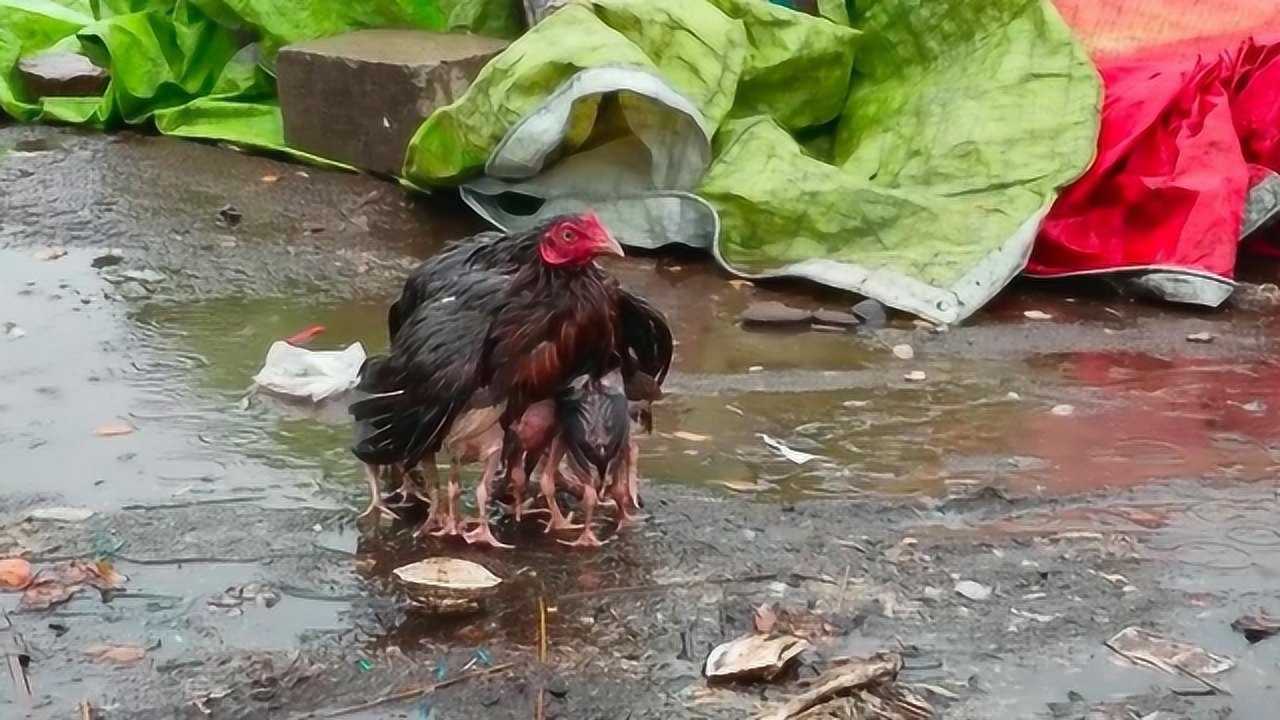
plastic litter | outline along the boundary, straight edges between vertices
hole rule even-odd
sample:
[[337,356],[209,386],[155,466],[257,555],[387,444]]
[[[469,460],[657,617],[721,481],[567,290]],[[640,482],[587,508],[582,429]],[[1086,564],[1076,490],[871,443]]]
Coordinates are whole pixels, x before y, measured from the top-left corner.
[[307,399],[317,403],[355,388],[359,378],[359,371],[366,358],[365,350],[360,343],[355,343],[340,351],[315,351],[297,347],[283,341],[276,341],[270,348],[263,366],[253,379],[256,386],[271,393],[297,399]]
[[812,460],[821,459],[821,456],[815,455],[792,449],[779,440],[763,433],[757,433],[765,444],[793,463],[800,465],[806,464]]

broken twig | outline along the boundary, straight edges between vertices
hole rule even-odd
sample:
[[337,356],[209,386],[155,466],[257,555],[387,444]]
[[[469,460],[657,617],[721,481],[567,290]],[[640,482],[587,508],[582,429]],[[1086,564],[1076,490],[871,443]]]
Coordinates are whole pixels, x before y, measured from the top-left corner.
[[871,686],[892,682],[902,668],[902,657],[895,653],[881,653],[847,667],[835,668],[827,673],[833,677],[789,701],[774,713],[764,716],[763,720],[791,720],[822,703],[855,690]]
[[371,701],[323,713],[311,713],[301,716],[296,720],[327,719],[345,716],[391,703],[414,699],[463,682],[480,677],[504,672],[514,667],[515,663],[504,663],[493,667],[464,674],[423,687],[384,696]]

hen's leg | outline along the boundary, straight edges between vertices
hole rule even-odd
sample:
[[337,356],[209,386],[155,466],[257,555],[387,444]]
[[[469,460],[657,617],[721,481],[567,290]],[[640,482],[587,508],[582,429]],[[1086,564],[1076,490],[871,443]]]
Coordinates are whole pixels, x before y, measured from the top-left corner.
[[490,485],[495,479],[500,463],[500,455],[495,451],[486,462],[484,472],[477,485],[476,494],[479,517],[477,518],[478,526],[462,536],[468,544],[483,544],[492,548],[511,549],[515,546],[499,542],[492,534],[488,511],[488,504],[490,489]]
[[551,518],[547,525],[546,532],[561,530],[575,529],[579,526],[572,525],[570,518],[566,518],[561,512],[556,499],[557,479],[560,462],[563,456],[563,447],[558,439],[553,442],[548,459],[542,470],[540,478],[540,486]]
[[444,516],[440,521],[440,528],[429,533],[436,537],[457,536],[462,533],[461,525],[458,521],[456,508],[457,500],[461,494],[460,483],[460,464],[456,458],[451,460],[449,477],[443,511]]
[[370,503],[368,507],[357,519],[364,519],[378,514],[393,519],[399,519],[398,515],[385,505],[381,494],[380,477],[380,467],[366,464],[365,473],[370,493]]
[[602,546],[602,543],[595,534],[592,526],[592,522],[597,499],[597,491],[591,483],[585,483],[583,487],[584,492],[582,502],[584,517],[583,527],[581,535],[573,542],[560,541],[572,547],[595,548]]

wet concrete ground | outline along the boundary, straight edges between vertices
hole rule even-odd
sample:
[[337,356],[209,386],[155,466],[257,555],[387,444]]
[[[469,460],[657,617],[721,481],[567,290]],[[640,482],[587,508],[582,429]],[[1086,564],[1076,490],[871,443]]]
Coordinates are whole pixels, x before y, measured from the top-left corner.
[[[26,649],[34,695],[28,703],[0,676],[0,717],[71,718],[85,700],[104,718],[304,718],[459,674],[469,665],[515,663],[511,670],[349,717],[532,718],[540,689],[546,718],[747,718],[796,690],[794,685],[707,688],[699,667],[711,647],[748,629],[752,607],[768,601],[802,619],[816,643],[799,672],[808,677],[836,657],[899,649],[908,659],[902,682],[943,689],[919,690],[948,718],[1086,717],[1100,703],[1122,708],[1114,717],[1267,718],[1280,694],[1280,638],[1250,645],[1228,625],[1261,607],[1280,614],[1276,479],[1280,386],[1272,359],[1279,330],[1272,312],[1255,306],[1211,312],[1147,305],[1100,287],[1017,285],[968,325],[939,333],[897,316],[886,329],[848,333],[746,331],[735,320],[748,302],[771,299],[842,310],[849,298],[801,287],[733,285],[699,256],[628,258],[614,272],[670,313],[679,339],[677,366],[641,460],[651,521],[594,553],[572,553],[530,529],[502,528],[521,550],[488,555],[452,545],[414,544],[393,527],[361,533],[352,524],[362,489],[341,404],[311,409],[245,394],[271,342],[317,323],[328,327],[312,347],[384,346],[384,307],[406,271],[445,240],[479,227],[446,200],[414,199],[378,180],[154,137],[0,126],[0,550],[44,564],[107,555],[129,579],[125,593],[85,592],[53,610],[16,612],[17,594],[0,594],[13,626],[0,640]],[[387,578],[398,564],[441,553],[478,560],[509,581],[484,615],[445,623],[410,612]],[[1102,643],[1128,625],[1140,625],[1234,658],[1238,667],[1214,679],[1233,695],[1204,697],[1197,682],[1120,662]],[[269,583],[282,597],[273,607],[212,605],[229,586]],[[121,667],[86,657],[91,646],[124,643],[148,648],[142,662]],[[23,520],[33,507],[89,507],[95,515],[73,523]],[[762,444],[761,432],[820,458],[797,466]],[[537,663],[539,598],[549,606],[549,661]],[[952,592],[958,579],[994,587],[991,599],[975,602]],[[101,438],[94,429],[125,420],[135,431]],[[120,265],[93,268],[108,247],[121,249]],[[244,215],[235,227],[218,220],[227,203]],[[57,245],[67,256],[39,261],[37,251]],[[1275,268],[1256,267],[1251,281],[1272,281]],[[916,352],[908,362],[890,351],[904,342]],[[1205,331],[1213,343],[1188,343],[1186,336]]]

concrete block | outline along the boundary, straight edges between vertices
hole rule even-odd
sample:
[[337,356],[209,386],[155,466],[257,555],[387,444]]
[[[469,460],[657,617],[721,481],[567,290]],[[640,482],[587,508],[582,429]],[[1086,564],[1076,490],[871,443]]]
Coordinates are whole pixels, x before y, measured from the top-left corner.
[[466,34],[447,34],[407,30],[361,30],[325,39],[285,46],[278,55],[277,77],[286,141],[291,147],[378,173],[400,174],[407,144],[426,117],[436,109],[452,102],[463,94],[485,64],[508,46],[506,41]]
[[105,70],[95,65],[85,56],[68,52],[47,52],[21,59],[17,65],[17,73],[29,96],[34,98],[51,97],[87,97],[101,95],[109,83],[109,75]]

